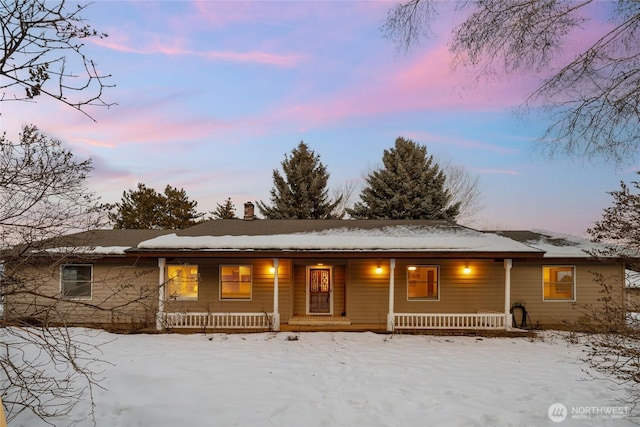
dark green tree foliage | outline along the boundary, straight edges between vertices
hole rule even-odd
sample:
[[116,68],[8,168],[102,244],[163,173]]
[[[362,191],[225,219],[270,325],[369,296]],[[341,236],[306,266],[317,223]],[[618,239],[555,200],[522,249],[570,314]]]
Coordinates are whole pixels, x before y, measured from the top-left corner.
[[451,195],[445,188],[446,177],[431,155],[427,155],[427,148],[405,138],[398,138],[395,143],[395,147],[384,151],[383,158],[383,167],[369,174],[366,179],[367,185],[360,194],[361,202],[356,202],[353,209],[346,210],[353,218],[368,219],[414,219],[455,220],[459,212],[459,203],[451,204]]
[[111,210],[108,216],[114,225],[114,229],[183,229],[196,224],[203,215],[196,211],[197,202],[189,199],[184,189],[178,189],[167,185],[162,195],[151,188],[147,188],[144,184],[139,183],[137,189],[124,192],[121,201],[110,206]]
[[236,219],[235,211],[235,207],[231,200],[231,198],[227,198],[226,202],[223,204],[218,203],[215,211],[212,212],[214,219]]
[[281,163],[284,174],[284,178],[277,169],[273,171],[274,187],[271,191],[271,207],[260,201],[256,203],[260,211],[267,219],[337,219],[343,216],[334,212],[342,199],[342,196],[332,202],[328,196],[327,184],[329,177],[326,167],[320,162],[320,158],[303,141],[292,151],[291,156],[285,155],[285,160]]

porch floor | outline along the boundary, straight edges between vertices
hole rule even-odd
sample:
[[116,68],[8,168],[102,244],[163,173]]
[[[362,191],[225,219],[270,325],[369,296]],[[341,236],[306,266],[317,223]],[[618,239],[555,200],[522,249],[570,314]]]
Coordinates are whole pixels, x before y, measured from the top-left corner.
[[289,319],[288,324],[291,325],[318,326],[338,326],[351,325],[351,322],[349,318],[345,316],[337,316],[315,315],[308,315],[306,316],[293,316]]

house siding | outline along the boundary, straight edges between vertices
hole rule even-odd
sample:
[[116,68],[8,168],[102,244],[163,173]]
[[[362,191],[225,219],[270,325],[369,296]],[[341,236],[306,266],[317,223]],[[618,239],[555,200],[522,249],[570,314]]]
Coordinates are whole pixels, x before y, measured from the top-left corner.
[[387,320],[389,292],[388,260],[380,263],[384,271],[380,274],[376,274],[375,271],[379,262],[375,260],[349,260],[347,267],[346,275],[347,281],[346,285],[347,311],[347,315],[353,324],[385,324]]
[[[394,311],[400,313],[475,313],[479,310],[504,312],[504,280],[505,272],[502,262],[495,262],[491,260],[447,260],[413,259],[411,260],[398,260],[396,264],[395,273]],[[407,268],[411,265],[430,265],[439,267],[439,300],[408,300],[407,293]],[[468,265],[471,270],[469,274],[463,274],[463,268]]]
[[55,323],[62,322],[69,324],[102,324],[119,323],[151,325],[155,320],[158,298],[158,281],[157,264],[156,260],[142,261],[134,261],[110,260],[98,262],[83,260],[65,263],[74,264],[93,265],[92,298],[80,299],[76,302],[59,299],[60,291],[60,266],[44,266],[40,268],[28,268],[23,271],[23,277],[33,283],[38,282],[37,292],[40,296],[20,294],[7,297],[5,316],[8,320],[30,317]]
[[[589,324],[590,320],[585,305],[591,305],[597,307],[603,304],[599,299],[603,297],[602,288],[596,279],[595,271],[614,286],[615,292],[611,295],[620,307],[623,302],[623,267],[618,265],[578,260],[571,262],[549,260],[541,263],[519,262],[515,261],[511,273],[511,298],[512,304],[518,302],[524,304],[533,326],[543,328],[562,327],[578,324]],[[575,266],[576,281],[575,292],[575,301],[543,301],[543,266]]]
[[[227,313],[260,312],[269,313],[273,312],[274,294],[274,275],[270,270],[273,265],[273,259],[201,259],[184,259],[171,260],[171,264],[178,263],[198,265],[199,280],[197,300],[166,300],[164,308],[166,312],[222,312]],[[220,300],[220,267],[225,265],[252,265],[252,291],[250,300]],[[281,321],[286,321],[290,317],[291,309],[291,300],[289,295],[291,286],[291,261],[286,259],[279,259],[278,282],[279,289],[278,309],[281,314]]]

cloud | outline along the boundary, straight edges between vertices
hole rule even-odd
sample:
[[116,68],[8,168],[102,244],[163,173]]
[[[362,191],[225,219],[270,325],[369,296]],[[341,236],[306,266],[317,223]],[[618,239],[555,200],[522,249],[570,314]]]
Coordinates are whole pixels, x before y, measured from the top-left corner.
[[131,54],[148,55],[183,56],[198,57],[215,61],[239,63],[252,63],[282,67],[293,67],[298,65],[306,59],[306,55],[290,54],[281,54],[255,50],[242,52],[236,51],[218,51],[210,50],[200,51],[191,49],[187,49],[174,42],[173,45],[166,44],[162,41],[157,41],[142,47],[135,47],[129,44],[127,40],[120,38],[119,40],[101,39],[92,40],[94,44],[114,51]]
[[477,172],[481,174],[502,174],[515,176],[516,175],[520,175],[519,171],[504,169],[478,169]]
[[451,145],[463,148],[492,152],[500,154],[516,154],[520,152],[519,149],[485,143],[485,142],[463,138],[445,134],[440,134],[418,131],[407,131],[405,132],[400,132],[400,134],[421,143],[436,144],[451,146]]

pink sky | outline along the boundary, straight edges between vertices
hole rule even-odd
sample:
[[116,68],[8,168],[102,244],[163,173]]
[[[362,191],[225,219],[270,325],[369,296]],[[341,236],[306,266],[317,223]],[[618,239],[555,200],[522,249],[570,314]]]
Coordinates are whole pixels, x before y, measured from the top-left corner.
[[[12,137],[26,123],[36,123],[45,133],[65,141],[81,157],[92,157],[96,166],[90,186],[107,202],[117,202],[123,192],[141,182],[160,191],[168,184],[184,188],[204,212],[231,197],[240,214],[244,201],[269,200],[273,170],[302,139],[320,155],[332,176],[330,186],[338,187],[347,182],[361,182],[362,173],[380,162],[383,150],[392,146],[397,136],[409,137],[479,175],[485,209],[477,216],[475,225],[505,228],[544,228],[581,235],[611,202],[606,192],[617,189],[619,181],[633,179],[632,169],[619,172],[609,165],[586,165],[562,158],[551,159],[535,151],[535,141],[546,125],[535,117],[517,118],[512,112],[535,87],[535,76],[501,77],[478,82],[468,70],[451,71],[447,41],[449,16],[442,16],[435,28],[440,34],[407,54],[401,53],[379,32],[391,2],[252,2],[122,1],[93,3],[84,16],[95,27],[110,37],[87,44],[87,52],[103,72],[110,73],[116,87],[106,92],[106,99],[118,104],[108,109],[90,110],[97,123],[68,108],[42,100],[36,104],[2,103],[1,128]],[[584,38],[573,36],[571,45]]]

